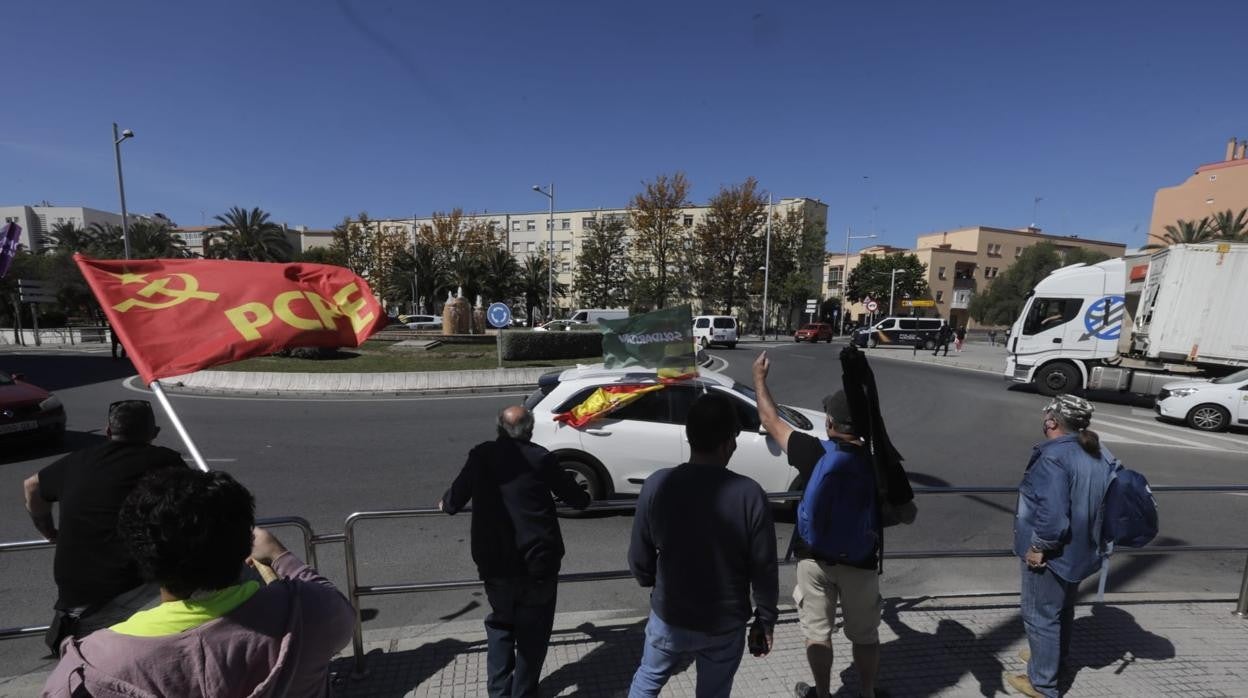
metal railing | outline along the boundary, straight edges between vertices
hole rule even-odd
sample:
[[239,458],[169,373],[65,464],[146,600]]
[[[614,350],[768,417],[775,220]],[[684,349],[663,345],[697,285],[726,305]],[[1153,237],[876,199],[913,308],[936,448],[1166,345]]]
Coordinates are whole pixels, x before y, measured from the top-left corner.
[[[366,672],[360,602],[363,597],[479,588],[484,584],[478,579],[470,579],[424,582],[400,582],[384,584],[360,584],[358,571],[356,526],[360,521],[445,516],[439,509],[395,509],[352,513],[345,519],[343,533],[315,534],[307,520],[300,517],[283,517],[257,520],[257,525],[268,527],[293,526],[299,528],[302,535],[306,562],[317,568],[316,546],[343,542],[347,581],[346,595],[353,609],[354,623],[352,642],[354,675],[361,676]],[[901,560],[956,558],[1006,558],[1015,556],[1011,549],[938,549],[922,550],[885,551],[884,559]],[[1246,552],[1247,544],[1237,545],[1174,545],[1115,549],[1115,555],[1166,555],[1180,553]],[[914,487],[915,495],[1008,495],[1017,493],[1017,487]],[[632,579],[632,575],[627,569],[560,574],[559,583],[591,582]],[[1248,492],[1248,485],[1228,486],[1156,486],[1151,489],[1156,493],[1217,493]],[[585,512],[621,512],[635,510],[635,499],[593,503]],[[0,542],[0,553],[55,548],[54,544],[44,541]],[[48,626],[32,626],[0,629],[0,640],[42,634]],[[1248,562],[1246,562],[1235,614],[1241,617],[1248,615]],[[795,502],[802,496],[800,492],[768,494],[772,502]],[[571,513],[573,509],[560,507],[561,512]],[[779,564],[794,564],[786,559]]]
[[[318,541],[308,521],[301,517],[292,516],[261,519],[256,521],[256,525],[268,528],[295,527],[299,529],[302,536],[305,558],[309,565],[316,567],[317,556],[315,546]],[[43,539],[17,542],[0,543],[0,554],[13,552],[55,549],[55,544]],[[0,640],[13,639],[23,637],[42,635],[50,628],[47,624],[39,626],[21,626],[0,628]],[[341,539],[340,535],[321,537],[328,539],[336,538]]]

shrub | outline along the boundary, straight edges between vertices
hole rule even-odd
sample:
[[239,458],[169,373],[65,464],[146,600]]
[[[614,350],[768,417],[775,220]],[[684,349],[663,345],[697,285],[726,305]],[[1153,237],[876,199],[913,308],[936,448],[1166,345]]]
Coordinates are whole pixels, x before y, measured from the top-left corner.
[[508,360],[570,359],[602,356],[602,337],[601,333],[585,332],[543,332],[523,330],[501,332],[500,336],[502,359]]
[[339,349],[330,347],[296,347],[279,350],[275,355],[280,357],[310,360],[319,360],[339,358]]

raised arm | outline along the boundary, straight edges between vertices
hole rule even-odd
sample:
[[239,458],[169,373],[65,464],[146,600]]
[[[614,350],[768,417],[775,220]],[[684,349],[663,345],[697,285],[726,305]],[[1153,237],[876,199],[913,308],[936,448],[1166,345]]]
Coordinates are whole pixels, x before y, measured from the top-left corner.
[[784,452],[788,452],[789,437],[794,431],[793,427],[781,418],[766,382],[770,366],[766,350],[756,358],[753,364],[753,372],[754,386],[757,396],[759,418],[763,427]]
[[44,499],[40,492],[39,475],[35,474],[24,480],[23,484],[24,490],[25,506],[36,529],[50,542],[56,542],[58,532],[52,514],[52,503]]

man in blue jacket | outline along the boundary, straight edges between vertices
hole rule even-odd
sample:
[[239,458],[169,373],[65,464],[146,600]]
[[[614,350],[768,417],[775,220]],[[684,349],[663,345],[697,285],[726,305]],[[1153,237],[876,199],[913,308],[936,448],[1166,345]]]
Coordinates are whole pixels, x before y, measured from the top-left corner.
[[1042,427],[1046,440],[1035,447],[1019,488],[1014,537],[1014,551],[1021,560],[1021,613],[1029,645],[1027,675],[1006,675],[1006,683],[1025,696],[1058,696],[1058,674],[1068,655],[1079,583],[1099,569],[1104,555],[1102,532],[1104,502],[1114,468],[1112,456],[1101,446],[1097,434],[1088,428],[1094,407],[1087,400],[1071,395],[1058,395],[1044,408]]

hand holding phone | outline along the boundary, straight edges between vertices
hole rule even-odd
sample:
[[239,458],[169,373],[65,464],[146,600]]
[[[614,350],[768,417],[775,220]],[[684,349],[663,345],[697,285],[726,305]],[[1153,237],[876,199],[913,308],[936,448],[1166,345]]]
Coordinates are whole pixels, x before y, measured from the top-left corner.
[[755,621],[750,627],[748,633],[748,647],[751,654],[756,657],[766,656],[771,651],[773,640],[773,635],[760,621]]

